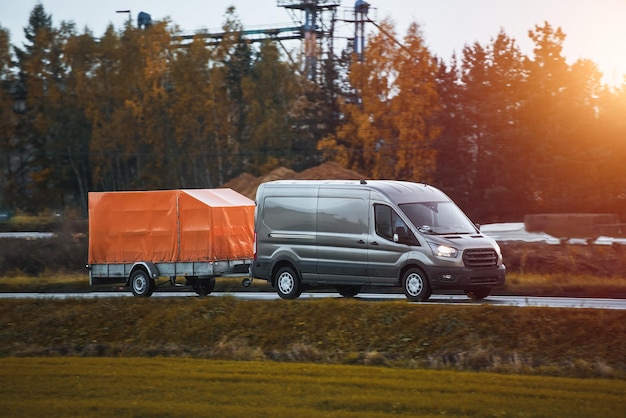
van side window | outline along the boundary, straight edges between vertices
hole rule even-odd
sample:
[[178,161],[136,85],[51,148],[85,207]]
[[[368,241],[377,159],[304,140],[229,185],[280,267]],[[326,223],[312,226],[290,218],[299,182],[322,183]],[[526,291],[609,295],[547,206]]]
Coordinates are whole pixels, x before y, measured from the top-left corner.
[[391,232],[391,214],[392,212],[390,207],[382,205],[374,205],[375,213],[375,228],[377,235],[378,235],[387,239],[392,239],[393,236]]
[[342,197],[319,197],[318,201],[317,226],[317,232],[333,233],[358,234],[365,233],[369,227],[369,209],[368,205],[363,199]]
[[384,205],[377,204],[374,206],[375,214],[375,230],[378,235],[388,240],[393,241],[394,234],[398,234],[398,242],[401,243],[413,245],[418,245],[418,242],[406,224],[391,207]]
[[283,196],[279,197],[267,197],[264,201],[264,221],[271,230],[284,231],[296,231],[311,232],[315,231],[316,213],[315,214],[317,199],[314,197],[288,197]]

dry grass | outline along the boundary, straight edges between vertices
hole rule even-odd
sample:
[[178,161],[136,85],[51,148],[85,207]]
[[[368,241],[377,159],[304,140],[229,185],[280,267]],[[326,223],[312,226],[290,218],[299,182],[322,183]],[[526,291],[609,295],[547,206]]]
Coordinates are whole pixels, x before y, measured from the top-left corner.
[[497,292],[511,295],[530,296],[548,296],[581,297],[620,298],[626,298],[626,278],[616,276],[612,277],[562,273],[538,274],[540,273],[509,273],[507,277],[505,286],[497,289]]
[[626,298],[626,249],[620,245],[612,246],[590,245],[560,245],[512,243],[501,244],[508,272],[506,286],[497,290],[508,294],[534,296],[610,297],[619,298]]
[[537,274],[546,275],[555,274],[574,275],[594,277],[623,277],[626,270],[626,248],[622,245],[582,245],[570,244],[554,245],[538,243],[512,243],[500,243],[507,268],[510,272],[525,274]]
[[0,307],[0,352],[4,356],[70,356],[149,357],[160,356],[341,364],[385,365],[390,367],[467,370],[563,376],[625,378],[626,374],[626,340],[615,337],[626,335],[626,312],[605,310],[497,307],[481,305],[467,307],[335,299],[284,301],[246,301],[228,297],[144,299],[131,298],[79,300],[5,300]]
[[92,290],[89,286],[89,279],[86,274],[68,273],[69,274],[49,273],[34,277],[21,274],[0,277],[0,292],[52,292],[75,291],[83,291]]

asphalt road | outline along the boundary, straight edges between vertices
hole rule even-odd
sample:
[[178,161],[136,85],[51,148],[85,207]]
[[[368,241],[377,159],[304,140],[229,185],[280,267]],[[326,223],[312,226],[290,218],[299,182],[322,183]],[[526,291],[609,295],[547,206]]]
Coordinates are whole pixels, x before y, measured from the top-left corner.
[[[626,299],[586,298],[542,297],[496,296],[492,296],[480,301],[472,301],[464,295],[441,295],[435,294],[426,302],[422,302],[419,304],[474,305],[511,306],[524,307],[533,306],[559,308],[581,308],[621,310],[626,309]],[[47,299],[69,299],[133,297],[131,291],[119,291],[115,292],[50,293],[0,293],[0,299],[32,299],[36,298]],[[207,298],[230,296],[247,300],[279,300],[277,293],[264,291],[262,292],[246,291],[244,292],[215,292],[207,296]],[[365,293],[357,295],[354,299],[366,302],[406,300],[404,294],[384,294]],[[321,298],[342,298],[338,293],[326,292],[304,292],[298,300],[304,301]],[[180,291],[171,292],[165,291],[157,291],[152,296],[153,298],[176,297],[198,297],[194,292]]]

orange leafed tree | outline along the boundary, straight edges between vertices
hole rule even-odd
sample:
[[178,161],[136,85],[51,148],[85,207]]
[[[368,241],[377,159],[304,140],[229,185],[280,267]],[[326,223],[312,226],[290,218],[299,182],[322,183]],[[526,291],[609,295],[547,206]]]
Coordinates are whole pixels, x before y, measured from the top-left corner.
[[412,24],[402,42],[397,41],[391,21],[384,21],[380,26],[380,31],[368,39],[363,62],[353,61],[350,70],[350,81],[355,93],[354,98],[343,102],[340,107],[345,121],[339,126],[336,135],[324,138],[317,146],[326,155],[371,178],[390,178],[414,181],[429,181],[435,166],[435,153],[431,146],[439,131],[433,119],[440,106],[435,83],[436,61],[425,46],[417,24]]

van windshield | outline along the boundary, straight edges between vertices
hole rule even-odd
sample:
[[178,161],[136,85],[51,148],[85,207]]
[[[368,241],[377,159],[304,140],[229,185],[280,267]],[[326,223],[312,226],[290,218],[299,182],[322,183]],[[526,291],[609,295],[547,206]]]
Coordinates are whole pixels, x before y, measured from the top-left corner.
[[428,232],[436,234],[471,234],[477,232],[475,226],[453,202],[447,201],[442,202],[425,202],[400,204],[399,207],[417,228],[424,232]]

